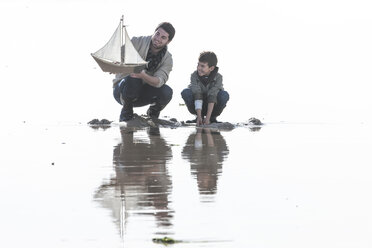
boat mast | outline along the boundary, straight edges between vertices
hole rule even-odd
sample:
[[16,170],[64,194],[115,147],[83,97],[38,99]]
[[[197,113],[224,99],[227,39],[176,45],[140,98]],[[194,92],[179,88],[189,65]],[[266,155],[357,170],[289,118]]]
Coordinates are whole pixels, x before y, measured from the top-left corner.
[[120,34],[121,40],[121,44],[120,49],[121,53],[120,58],[121,56],[121,62],[123,65],[124,61],[124,57],[122,55],[123,43],[124,39],[123,38],[123,30],[125,26],[124,25],[124,16],[123,14],[120,21],[121,25]]

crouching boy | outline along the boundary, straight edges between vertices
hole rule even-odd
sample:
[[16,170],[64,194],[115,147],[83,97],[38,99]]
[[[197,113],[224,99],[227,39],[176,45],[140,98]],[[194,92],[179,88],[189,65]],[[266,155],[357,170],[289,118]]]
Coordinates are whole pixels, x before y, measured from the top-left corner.
[[199,61],[197,66],[197,70],[191,74],[191,81],[188,87],[182,91],[181,95],[190,113],[197,116],[195,120],[187,122],[190,123],[195,122],[197,126],[203,125],[208,125],[211,123],[217,122],[217,118],[226,106],[227,101],[229,100],[229,96],[228,92],[224,91],[222,82],[223,80],[222,75],[218,72],[217,61],[217,56],[212,52],[206,51],[208,52],[202,52],[199,57]]

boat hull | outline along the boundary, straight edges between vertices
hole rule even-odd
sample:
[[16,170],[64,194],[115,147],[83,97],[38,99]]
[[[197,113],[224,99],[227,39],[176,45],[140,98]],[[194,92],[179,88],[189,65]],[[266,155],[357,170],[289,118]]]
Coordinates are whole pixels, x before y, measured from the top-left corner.
[[117,64],[110,61],[104,60],[98,57],[97,57],[93,54],[91,54],[94,59],[100,67],[102,71],[116,74],[116,73],[120,73],[124,75],[128,75],[134,72],[134,73],[138,73],[145,68],[146,64],[129,64],[131,65],[125,64]]

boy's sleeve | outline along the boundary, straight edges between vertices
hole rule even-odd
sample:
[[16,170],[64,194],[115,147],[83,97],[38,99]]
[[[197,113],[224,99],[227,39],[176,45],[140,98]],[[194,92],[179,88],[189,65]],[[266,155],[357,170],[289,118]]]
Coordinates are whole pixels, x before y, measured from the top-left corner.
[[200,86],[197,81],[197,76],[195,72],[191,74],[191,82],[189,86],[193,94],[194,98],[194,100],[201,100],[203,99],[202,90]]
[[220,90],[223,90],[223,85],[222,83],[223,79],[222,75],[218,74],[217,74],[216,78],[216,82],[215,82],[214,86],[211,87],[208,92],[208,103],[217,103],[217,95]]

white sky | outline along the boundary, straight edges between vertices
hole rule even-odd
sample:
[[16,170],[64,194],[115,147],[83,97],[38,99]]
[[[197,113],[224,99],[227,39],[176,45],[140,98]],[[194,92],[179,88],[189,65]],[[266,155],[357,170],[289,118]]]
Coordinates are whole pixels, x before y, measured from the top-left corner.
[[[121,107],[112,98],[111,76],[99,70],[89,54],[100,48],[110,37],[120,18],[124,13],[130,36],[151,35],[157,24],[163,21],[171,21],[176,29],[176,35],[169,47],[174,59],[174,68],[168,83],[174,90],[174,97],[162,114],[180,116],[180,91],[188,85],[190,75],[195,68],[199,53],[204,50],[214,50],[218,55],[220,71],[223,75],[225,89],[230,93],[231,99],[220,119],[234,123],[246,120],[253,116],[269,121],[321,122],[351,120],[359,123],[372,121],[370,114],[372,106],[370,95],[372,56],[372,3],[368,1],[333,1],[329,0],[317,1],[209,1],[141,1],[141,5],[136,1],[61,1],[7,1],[0,2],[1,45],[4,49],[0,61],[0,103],[3,116],[17,120],[88,121],[93,118],[106,118],[116,120]],[[191,119],[185,108],[180,119]],[[142,114],[146,110],[137,110]]]

